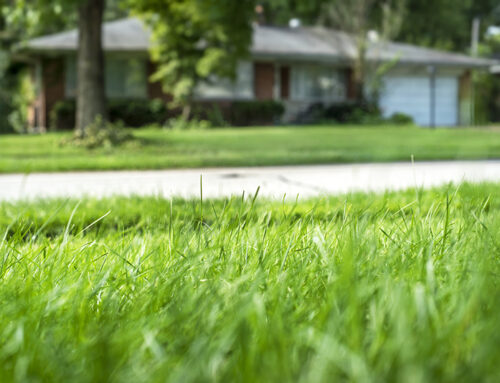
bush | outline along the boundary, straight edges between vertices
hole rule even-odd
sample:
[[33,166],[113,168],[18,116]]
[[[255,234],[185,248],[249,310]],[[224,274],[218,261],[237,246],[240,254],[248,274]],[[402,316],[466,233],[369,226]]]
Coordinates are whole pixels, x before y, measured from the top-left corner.
[[307,124],[316,123],[319,121],[324,120],[325,112],[325,108],[323,103],[313,103],[305,110],[299,113],[297,117],[295,118],[294,122],[298,124]]
[[113,147],[118,146],[134,138],[131,133],[126,131],[122,123],[117,123],[115,124],[107,122],[103,122],[102,118],[98,117],[94,122],[85,129],[85,134],[83,135],[75,134],[75,136],[69,139],[64,140],[60,143],[63,145],[71,145],[88,149],[93,149],[101,147]]
[[413,118],[410,116],[406,114],[402,113],[394,113],[388,120],[388,122],[399,125],[406,125],[413,124],[414,122]]
[[215,127],[236,126],[241,126],[268,125],[275,124],[280,121],[285,109],[282,103],[273,100],[268,101],[252,100],[253,101],[215,102],[198,102],[193,109],[193,114],[196,119],[209,121],[211,125]]
[[210,121],[204,120],[200,120],[195,118],[188,120],[181,117],[175,117],[168,120],[164,127],[167,129],[178,130],[203,130],[208,129],[213,127]]
[[0,116],[3,116],[0,120],[0,134],[11,133],[26,133],[28,130],[28,113],[30,105],[33,103],[35,96],[35,90],[28,71],[20,64],[12,64],[7,68],[0,68]]
[[75,121],[76,105],[74,100],[66,100],[64,101],[60,101],[56,103],[50,112],[49,119],[50,130],[73,130],[75,127]]
[[324,109],[324,118],[335,121],[342,124],[375,124],[384,122],[381,112],[377,105],[373,103],[344,102],[344,103],[333,104]]
[[230,108],[229,119],[230,124],[234,126],[265,125],[274,124],[280,120],[285,110],[283,104],[279,102],[270,100],[272,101],[239,101],[233,102]]
[[209,122],[212,127],[225,127],[229,125],[228,118],[229,118],[228,111],[228,107],[224,108],[223,106],[216,103],[201,103],[194,106],[193,113],[194,119]]
[[168,120],[168,118],[173,116],[173,111],[169,109],[165,101],[158,99],[152,100],[111,100],[108,104],[108,110],[110,122],[121,121],[128,127],[140,127],[151,124],[157,123],[161,124]]
[[[166,103],[158,99],[153,100],[110,100],[108,103],[108,113],[110,122],[117,122],[121,121],[126,127],[140,127],[155,123],[163,123],[173,116],[174,112],[168,108]],[[73,130],[75,126],[75,119],[76,105],[74,100],[65,100],[55,104],[50,114],[50,128],[53,130]]]

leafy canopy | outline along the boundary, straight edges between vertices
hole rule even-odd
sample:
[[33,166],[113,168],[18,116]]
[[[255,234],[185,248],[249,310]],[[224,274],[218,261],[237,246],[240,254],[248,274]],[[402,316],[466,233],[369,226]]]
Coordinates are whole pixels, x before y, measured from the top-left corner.
[[190,102],[196,85],[201,81],[211,81],[213,76],[234,78],[238,61],[248,56],[252,35],[252,25],[254,0],[130,0],[132,9],[146,20],[146,24],[152,28],[153,40],[152,59],[158,63],[158,69],[152,79],[162,81],[165,91],[172,95],[175,103],[182,105]]

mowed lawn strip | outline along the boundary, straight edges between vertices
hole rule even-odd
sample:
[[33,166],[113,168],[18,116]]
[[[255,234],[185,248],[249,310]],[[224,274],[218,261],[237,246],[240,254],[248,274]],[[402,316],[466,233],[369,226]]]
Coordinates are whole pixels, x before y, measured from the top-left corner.
[[365,127],[354,126],[350,127],[312,126],[308,127],[276,127],[179,131],[170,131],[150,128],[133,131],[138,140],[116,148],[104,148],[90,151],[86,149],[59,145],[61,141],[72,133],[51,133],[39,136],[0,136],[0,173],[54,172],[59,171],[86,170],[162,169],[200,167],[285,165],[304,164],[323,164],[365,162],[410,161],[412,154],[416,161],[430,160],[481,159],[500,159],[500,131],[490,128],[478,129],[443,129],[433,130],[414,127],[383,126]]
[[500,331],[500,199],[498,183],[383,194],[358,194],[293,203],[246,199],[173,201],[156,198],[129,198],[41,201],[33,203],[0,204],[0,334],[0,375],[2,381],[77,382],[321,382],[344,381],[369,382],[500,382]]

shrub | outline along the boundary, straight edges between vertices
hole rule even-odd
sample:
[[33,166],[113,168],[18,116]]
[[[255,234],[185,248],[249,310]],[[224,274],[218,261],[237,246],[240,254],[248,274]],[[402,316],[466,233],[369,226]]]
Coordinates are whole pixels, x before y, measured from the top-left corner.
[[110,100],[108,104],[109,121],[122,121],[127,127],[139,127],[155,123],[161,124],[168,120],[168,118],[173,116],[173,111],[168,108],[167,103],[159,99],[152,100]]
[[313,103],[305,110],[299,113],[297,117],[295,118],[294,122],[298,124],[307,124],[316,123],[319,121],[324,120],[325,112],[325,106],[321,103]]
[[175,117],[168,120],[164,127],[167,129],[178,130],[203,130],[208,129],[213,127],[210,121],[204,120],[200,120],[195,118],[188,120],[181,117]]
[[281,118],[285,110],[283,104],[279,102],[270,100],[271,101],[239,101],[233,102],[230,108],[229,119],[230,124],[234,126],[265,125],[277,123]]
[[413,118],[410,116],[406,114],[402,113],[395,113],[387,120],[390,122],[399,125],[406,125],[413,124],[414,122]]
[[202,120],[206,121],[210,123],[212,127],[225,127],[229,125],[228,120],[228,107],[224,108],[223,106],[216,103],[201,103],[194,106],[193,115],[196,120]]
[[22,65],[13,64],[8,68],[0,68],[0,116],[3,116],[0,120],[0,134],[7,133],[24,133],[28,132],[28,111],[35,98],[35,90],[28,71]]
[[[110,122],[116,122],[120,121],[128,127],[140,127],[155,123],[164,123],[169,117],[173,116],[174,112],[168,108],[166,103],[158,99],[153,100],[110,100],[108,103],[108,113]],[[76,105],[74,100],[65,100],[55,104],[50,113],[50,128],[53,130],[72,130],[75,126],[75,117]]]
[[103,122],[102,118],[98,117],[94,122],[85,129],[85,134],[83,135],[76,134],[72,137],[61,142],[62,145],[71,145],[81,147],[88,149],[93,149],[101,147],[115,147],[133,139],[133,136],[130,132],[126,131],[122,123],[117,123],[115,124],[107,122]]
[[199,102],[194,106],[193,113],[196,119],[209,121],[211,125],[217,127],[234,126],[268,125],[277,123],[281,118],[285,110],[283,104],[279,102],[270,100],[271,101],[250,100],[252,101],[216,102]]
[[74,100],[64,100],[56,103],[50,112],[49,119],[50,130],[73,130],[75,127],[75,121],[76,105]]
[[333,120],[339,123],[350,124],[374,124],[383,122],[381,112],[377,105],[373,103],[344,102],[344,103],[333,104],[325,108],[324,115],[325,119]]

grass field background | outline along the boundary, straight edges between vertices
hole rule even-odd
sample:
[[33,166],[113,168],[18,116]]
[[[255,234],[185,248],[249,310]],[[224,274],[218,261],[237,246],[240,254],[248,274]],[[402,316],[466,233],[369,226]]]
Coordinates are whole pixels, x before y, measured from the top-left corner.
[[290,203],[235,199],[215,201],[169,201],[157,198],[127,198],[43,201],[28,203],[0,203],[0,336],[0,381],[5,382],[228,382],[321,382],[344,381],[369,382],[499,382],[500,349],[500,200],[498,183],[383,194],[358,194]]
[[442,129],[432,130],[406,126],[375,126],[371,127],[351,126],[334,127],[330,126],[280,127],[229,129],[214,129],[202,131],[170,131],[158,129],[142,129],[134,131],[137,140],[117,148],[105,148],[91,151],[81,148],[60,146],[61,141],[72,133],[53,133],[37,136],[0,136],[0,173],[21,173],[47,171],[141,169],[155,169],[232,166],[248,166],[369,162],[409,161],[413,154],[415,160],[500,159],[500,130],[491,128],[457,129]]

